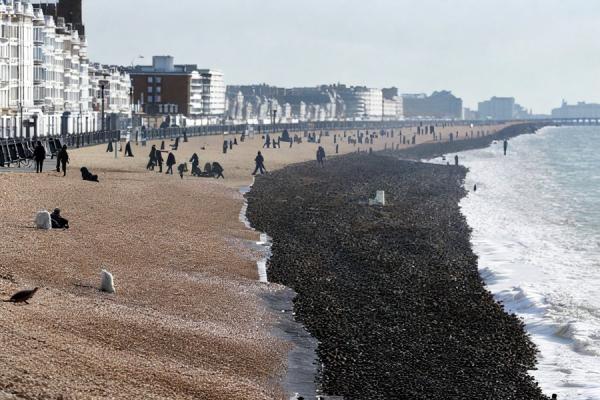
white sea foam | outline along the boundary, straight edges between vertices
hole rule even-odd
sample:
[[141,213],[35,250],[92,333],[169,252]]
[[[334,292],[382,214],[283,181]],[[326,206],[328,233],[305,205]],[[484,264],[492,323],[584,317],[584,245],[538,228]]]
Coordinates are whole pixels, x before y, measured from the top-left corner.
[[596,153],[600,147],[600,127],[564,127],[560,128],[545,128],[535,135],[524,135],[511,140],[507,157],[502,156],[502,142],[485,149],[464,152],[459,155],[461,162],[470,169],[464,185],[469,191],[476,183],[478,189],[463,199],[461,207],[473,231],[472,242],[479,259],[480,271],[489,288],[510,312],[515,312],[525,321],[528,330],[540,350],[538,370],[532,372],[546,394],[557,393],[560,399],[600,399],[600,186],[599,182],[600,158]]

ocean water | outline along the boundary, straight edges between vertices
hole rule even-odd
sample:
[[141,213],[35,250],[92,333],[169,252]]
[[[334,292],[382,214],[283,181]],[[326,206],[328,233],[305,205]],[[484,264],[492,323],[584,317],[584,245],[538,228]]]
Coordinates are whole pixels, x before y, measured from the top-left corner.
[[480,271],[489,288],[508,310],[517,314],[525,321],[528,330],[540,350],[538,369],[532,372],[546,394],[557,393],[559,399],[600,399],[600,127],[547,127],[532,135],[523,135],[509,141],[508,156],[503,156],[502,142],[495,143],[490,148],[459,153],[460,161],[470,169],[465,184],[470,193],[461,203],[461,207],[473,231],[472,242],[479,259]]

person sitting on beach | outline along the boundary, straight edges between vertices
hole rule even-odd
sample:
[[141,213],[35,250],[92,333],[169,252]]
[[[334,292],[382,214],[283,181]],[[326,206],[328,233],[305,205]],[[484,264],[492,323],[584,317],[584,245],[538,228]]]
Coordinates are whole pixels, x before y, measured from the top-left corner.
[[207,177],[213,177],[212,166],[210,162],[208,162],[205,164],[204,173],[200,176]]
[[225,179],[224,175],[223,174],[224,170],[222,166],[217,162],[213,162],[212,165],[212,172],[216,179],[222,178]]
[[86,167],[83,167],[79,170],[81,171],[82,179],[85,181],[99,182],[98,175],[94,175],[91,173],[89,171]]
[[198,153],[194,153],[191,158],[190,161],[192,163],[192,167],[191,174],[194,176],[199,176],[201,175],[201,171],[199,167],[199,158],[197,154]]
[[156,164],[156,145],[153,145],[151,149],[151,151],[149,155],[149,161],[146,168],[149,170],[154,170],[154,168]]
[[266,169],[264,165],[264,158],[261,153],[260,151],[259,151],[255,159],[255,162],[256,166],[254,171],[252,174],[252,175],[256,175],[256,174],[260,169],[260,173],[263,174],[266,172]]
[[69,229],[69,221],[61,216],[60,213],[60,209],[56,208],[51,215],[51,221],[53,230],[54,229]]
[[176,163],[176,160],[174,154],[171,152],[170,152],[167,158],[167,160],[166,164],[168,168],[167,169],[166,174],[173,174],[173,167]]

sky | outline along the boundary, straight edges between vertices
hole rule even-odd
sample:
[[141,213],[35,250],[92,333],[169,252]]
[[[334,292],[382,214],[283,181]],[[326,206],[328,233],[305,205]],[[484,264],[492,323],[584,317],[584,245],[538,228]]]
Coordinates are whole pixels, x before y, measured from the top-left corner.
[[176,63],[187,63],[223,71],[227,84],[266,83],[283,87],[310,86],[333,83],[374,87],[398,86],[400,93],[430,93],[435,90],[450,90],[464,101],[465,107],[476,108],[479,101],[495,96],[512,96],[520,104],[536,113],[548,113],[564,99],[571,103],[582,101],[600,103],[600,1],[588,0],[201,0],[83,0],[90,59],[94,61],[113,64],[150,63],[152,55],[173,55]]

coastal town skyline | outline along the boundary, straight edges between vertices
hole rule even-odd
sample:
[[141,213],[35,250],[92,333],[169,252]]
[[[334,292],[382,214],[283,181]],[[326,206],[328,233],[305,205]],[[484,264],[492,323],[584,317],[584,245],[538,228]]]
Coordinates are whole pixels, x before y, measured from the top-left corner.
[[[480,101],[496,96],[515,97],[517,101],[535,114],[548,114],[565,99],[570,103],[599,102],[600,82],[595,78],[600,67],[598,44],[591,39],[598,33],[592,17],[598,10],[598,5],[581,1],[567,5],[555,1],[539,2],[492,1],[482,5],[468,0],[449,4],[432,1],[416,3],[377,1],[367,9],[355,1],[337,1],[318,6],[309,1],[294,9],[293,19],[287,6],[268,1],[254,2],[250,5],[235,1],[218,4],[201,4],[184,0],[165,6],[163,2],[134,0],[123,4],[109,0],[102,2],[84,2],[84,13],[90,52],[97,61],[112,64],[150,63],[153,55],[168,54],[185,63],[197,63],[224,71],[227,85],[262,83],[283,87],[308,86],[340,82],[350,85],[365,85],[371,87],[398,87],[401,93],[429,93],[447,88],[463,99],[465,106],[474,109]],[[341,6],[344,10],[344,20],[335,17]],[[130,22],[141,15],[144,22],[140,24]],[[569,19],[562,18],[569,10]]]

